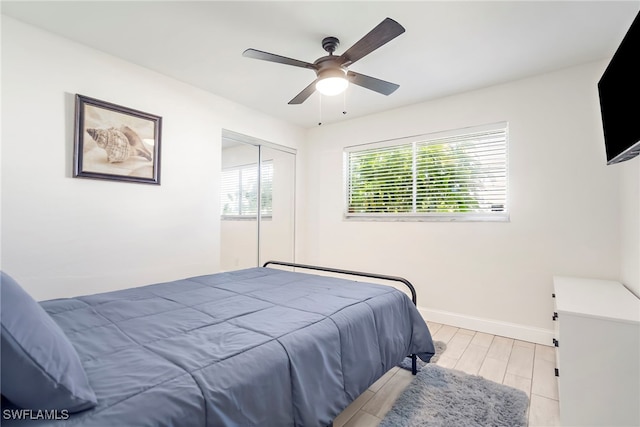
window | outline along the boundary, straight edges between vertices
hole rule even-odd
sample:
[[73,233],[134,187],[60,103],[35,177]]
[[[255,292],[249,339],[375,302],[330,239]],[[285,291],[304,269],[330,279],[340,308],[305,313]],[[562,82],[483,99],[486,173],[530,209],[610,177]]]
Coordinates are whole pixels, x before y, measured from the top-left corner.
[[346,217],[366,217],[396,219],[401,218],[459,220],[507,220],[507,123],[464,129],[456,131],[351,147],[345,149],[346,189]]
[[[256,164],[235,167],[222,170],[221,181],[221,214],[223,218],[256,218],[258,206],[258,168]],[[272,161],[262,162],[261,173],[262,182],[261,191],[262,195],[261,200],[261,217],[268,217],[272,215],[272,199],[273,165]]]

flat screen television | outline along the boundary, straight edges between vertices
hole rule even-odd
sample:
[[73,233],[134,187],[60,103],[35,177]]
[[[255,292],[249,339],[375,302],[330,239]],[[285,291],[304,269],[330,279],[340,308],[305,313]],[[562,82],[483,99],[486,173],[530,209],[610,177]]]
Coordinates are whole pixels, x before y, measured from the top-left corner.
[[607,160],[607,164],[613,164],[632,159],[640,154],[640,14],[639,12],[598,83],[598,88]]

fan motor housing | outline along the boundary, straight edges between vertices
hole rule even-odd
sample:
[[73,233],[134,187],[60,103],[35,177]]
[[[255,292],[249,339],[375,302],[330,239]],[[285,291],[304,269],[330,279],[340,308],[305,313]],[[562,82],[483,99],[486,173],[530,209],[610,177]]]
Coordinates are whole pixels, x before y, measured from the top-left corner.
[[334,77],[340,77],[345,78],[347,74],[347,69],[341,65],[341,61],[339,57],[333,55],[329,55],[318,59],[314,63],[317,67],[316,71],[317,77],[321,78]]

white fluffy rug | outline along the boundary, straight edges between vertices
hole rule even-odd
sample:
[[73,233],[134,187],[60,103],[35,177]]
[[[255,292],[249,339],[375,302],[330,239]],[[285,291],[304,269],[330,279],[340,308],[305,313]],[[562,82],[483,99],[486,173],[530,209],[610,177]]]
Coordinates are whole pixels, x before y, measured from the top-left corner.
[[528,397],[523,391],[487,380],[479,376],[469,375],[462,372],[444,368],[433,364],[426,364],[400,396],[378,427],[422,427],[429,426],[448,427],[453,426],[476,427],[526,427],[527,419]]

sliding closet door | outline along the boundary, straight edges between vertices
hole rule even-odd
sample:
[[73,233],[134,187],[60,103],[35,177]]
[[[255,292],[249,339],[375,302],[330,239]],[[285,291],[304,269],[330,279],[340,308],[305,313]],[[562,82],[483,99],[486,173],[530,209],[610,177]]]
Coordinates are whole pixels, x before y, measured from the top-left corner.
[[255,267],[258,261],[258,202],[259,146],[244,143],[223,138],[221,162],[221,186],[220,263],[221,271],[227,271]]
[[295,205],[294,201],[295,193],[295,154],[262,145],[261,150],[261,198],[262,206],[259,224],[259,240],[260,264],[270,260],[294,262],[294,219]]
[[220,199],[220,270],[227,271],[259,266],[269,260],[294,262],[295,198],[295,151],[290,149],[229,131],[223,131],[221,164]]

